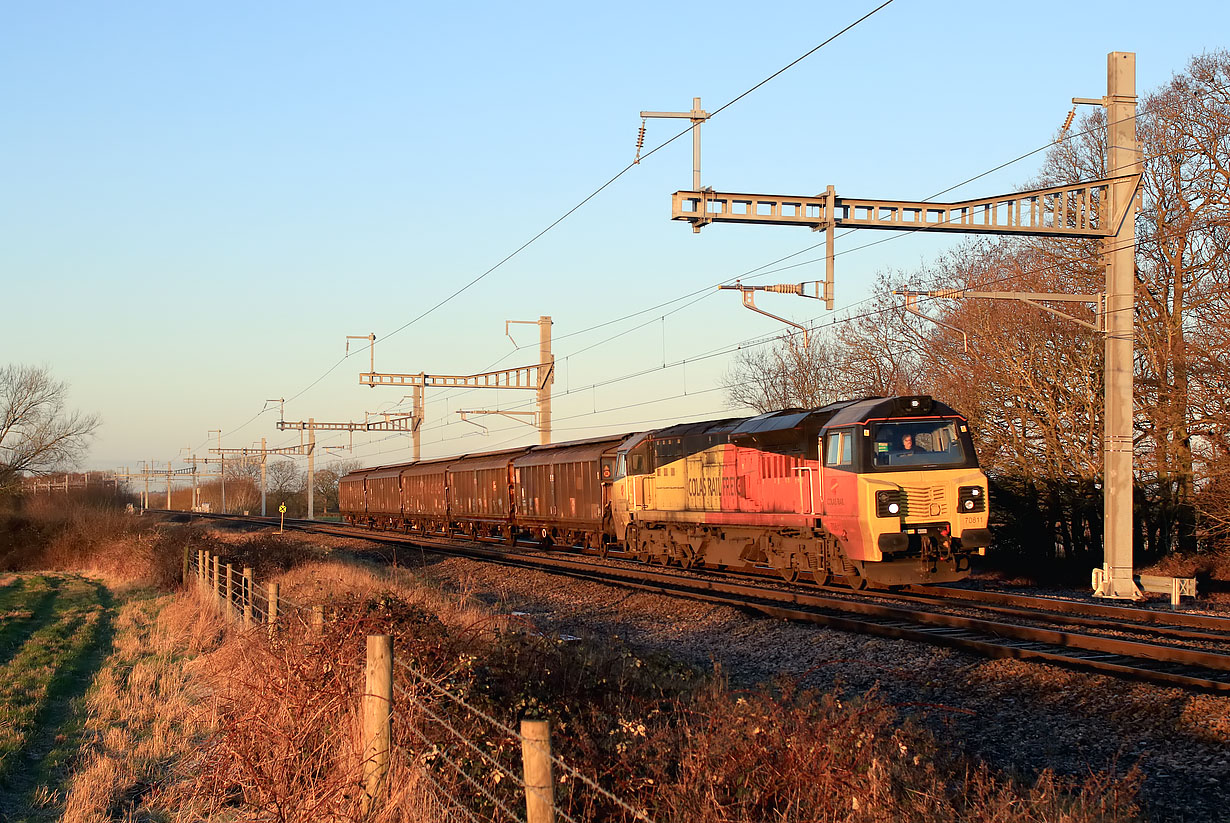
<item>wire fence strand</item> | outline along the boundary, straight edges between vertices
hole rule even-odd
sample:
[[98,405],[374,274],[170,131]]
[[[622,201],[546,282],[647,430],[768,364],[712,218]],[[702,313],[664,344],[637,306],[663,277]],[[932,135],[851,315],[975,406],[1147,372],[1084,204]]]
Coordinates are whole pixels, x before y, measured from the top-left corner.
[[[394,662],[417,679],[439,693],[452,700],[460,706],[485,720],[496,728],[525,742],[518,731],[471,704],[459,696],[441,686],[416,670],[408,662],[395,658]],[[550,761],[588,787],[633,815],[635,819],[652,823],[646,812],[635,808],[565,761],[556,752],[546,752],[536,743],[530,742],[549,755]]]
[[[455,763],[442,752],[439,752],[439,758],[453,769],[465,780],[476,788],[511,819],[520,823],[525,823],[524,819],[508,808],[506,804],[496,797],[475,778],[467,773],[460,765]],[[408,728],[428,745],[439,747],[426,734],[412,725]]]
[[[537,741],[527,741],[519,731],[434,681],[405,660],[395,657],[393,662],[416,681],[503,733],[521,742],[524,747],[527,743],[549,758],[550,762],[602,797],[631,814],[637,820],[653,823],[645,812],[635,808],[562,759],[559,755],[544,748]],[[421,712],[502,776],[508,778],[514,784],[526,788],[523,776],[491,756],[445,718],[430,709],[407,688],[394,683],[395,693],[411,701],[415,709]],[[439,757],[485,796],[501,811],[515,821],[524,820],[443,752],[439,751]],[[201,564],[190,560],[188,566],[196,578],[212,591],[213,599],[225,607],[227,598],[222,576],[212,580],[212,563],[205,564],[203,580]],[[246,604],[250,606],[254,623],[268,623],[271,599],[253,579],[253,584],[248,591]],[[305,615],[314,617],[314,609],[280,595],[276,599],[279,620],[294,618],[306,626]],[[472,820],[477,820],[472,811],[464,806],[424,769],[429,780]],[[239,599],[230,601],[237,613],[242,613],[245,604],[244,585],[239,585],[233,592]],[[439,745],[412,722],[406,722],[406,727],[425,742],[439,749]],[[571,815],[556,806],[555,815],[566,823],[578,823]],[[337,661],[358,674],[364,667],[356,661]],[[258,597],[265,601],[265,609],[255,605]]]

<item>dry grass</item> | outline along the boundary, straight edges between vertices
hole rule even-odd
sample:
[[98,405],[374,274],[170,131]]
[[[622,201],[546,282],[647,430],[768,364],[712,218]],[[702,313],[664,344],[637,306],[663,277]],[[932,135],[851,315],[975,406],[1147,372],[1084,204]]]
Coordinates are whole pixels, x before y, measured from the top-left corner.
[[185,661],[219,644],[222,634],[218,621],[183,598],[164,596],[134,599],[122,606],[117,616],[114,649],[88,692],[86,733],[79,764],[68,784],[63,820],[82,823],[113,820],[138,814],[145,820],[193,819],[202,817],[204,806],[194,805],[191,794],[177,790],[178,783],[188,779],[198,746],[207,741],[211,729],[200,713],[201,697],[185,667]]
[[[191,801],[254,820],[358,820],[361,815],[358,703],[364,635],[392,632],[398,659],[409,661],[427,678],[509,725],[526,715],[550,718],[556,752],[660,823],[691,821],[882,821],[997,823],[1052,820],[1073,823],[1134,819],[1137,776],[1098,775],[1073,784],[1046,773],[1025,784],[950,757],[929,734],[906,723],[873,695],[851,702],[781,683],[774,690],[732,692],[720,677],[704,676],[660,658],[645,658],[616,643],[570,643],[526,633],[463,596],[447,596],[407,574],[357,563],[329,561],[301,565],[279,576],[285,598],[304,606],[324,604],[329,620],[318,636],[292,611],[291,626],[270,644],[261,631],[241,635],[193,664],[212,689],[218,727]],[[395,680],[415,701],[399,695],[395,721],[394,798],[382,808],[378,820],[448,821],[451,803],[461,802],[482,820],[500,816],[495,801],[522,810],[523,795],[486,757],[519,771],[519,741],[398,670]],[[557,802],[575,820],[632,820],[627,811],[557,770]],[[425,713],[436,713],[487,755],[480,757]]]
[[[191,590],[179,599],[131,596],[115,619],[115,644],[88,695],[82,755],[62,797],[65,820],[447,821],[467,818],[452,807],[461,804],[482,820],[501,818],[496,802],[521,812],[525,800],[517,785],[491,767],[492,759],[519,773],[519,740],[440,695],[441,688],[510,726],[525,715],[550,719],[556,753],[659,823],[850,821],[1017,823],[1054,820],[1069,823],[1135,819],[1136,776],[1094,775],[1082,784],[1066,783],[1046,773],[1025,784],[951,757],[930,734],[907,723],[873,694],[851,701],[781,683],[772,689],[733,692],[718,673],[703,673],[602,638],[573,642],[538,635],[462,593],[447,594],[411,573],[337,558],[321,560],[319,550],[291,535],[247,534],[220,545],[205,528],[179,526],[150,529],[121,516],[104,515],[96,530],[67,516],[52,529],[31,521],[21,527],[40,538],[36,556],[120,576],[177,580],[182,549],[209,548],[282,584],[284,624],[272,641],[262,628],[224,630],[213,605]],[[375,816],[363,816],[359,703],[365,635],[392,633],[398,659],[413,664],[422,680],[396,670],[395,752],[387,797]],[[628,811],[557,770],[556,801],[575,820],[631,821]],[[298,607],[323,606],[325,631],[316,633]],[[42,796],[48,809],[61,803],[53,786]],[[462,744],[430,711],[470,741]]]
[[119,585],[140,583],[167,588],[179,584],[183,547],[200,538],[194,530],[169,526],[153,518],[130,515],[115,506],[96,506],[71,500],[55,505],[45,498],[24,508],[22,512],[0,517],[0,570],[53,570],[86,573]]

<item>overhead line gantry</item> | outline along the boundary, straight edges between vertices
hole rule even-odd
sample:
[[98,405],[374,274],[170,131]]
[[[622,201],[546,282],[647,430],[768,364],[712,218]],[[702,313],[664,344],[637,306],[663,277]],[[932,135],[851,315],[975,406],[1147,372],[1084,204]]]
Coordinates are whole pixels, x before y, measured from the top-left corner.
[[[552,320],[550,316],[540,316],[537,321],[506,321],[506,334],[510,323],[526,323],[539,325],[539,363],[531,365],[467,375],[448,375],[421,373],[379,373],[374,371],[374,334],[357,338],[370,340],[373,353],[371,371],[359,374],[359,383],[370,387],[383,386],[410,387],[414,389],[414,419],[423,420],[423,392],[427,388],[530,390],[536,392],[537,422],[541,445],[551,443],[551,387],[554,382],[554,356],[551,349],[551,334]],[[420,459],[420,444],[417,424],[414,429],[413,456],[415,460]]]
[[[313,417],[305,421],[287,421],[280,418],[276,425],[279,430],[296,430],[308,432],[308,443],[312,448],[308,449],[307,520],[314,520],[314,451],[316,431],[347,431],[352,433],[352,447],[354,431],[364,431],[403,432],[413,434],[417,442],[418,432],[421,420],[413,415],[399,415],[385,414],[381,420],[358,423],[352,421],[342,422],[318,422]],[[418,458],[416,445],[415,458]]]
[[[699,124],[705,119],[696,98],[693,112],[641,113],[692,119],[694,127],[693,191],[676,191],[672,196],[672,219],[692,223],[694,233],[711,222],[801,226],[826,232],[826,276],[823,293],[827,309],[833,309],[834,240],[837,227],[909,231],[952,232],[1102,240],[1106,272],[1105,295],[968,292],[954,290],[933,296],[1015,299],[1036,305],[1045,301],[1097,302],[1097,330],[1105,334],[1104,433],[1104,567],[1093,571],[1095,596],[1136,599],[1142,596],[1133,573],[1133,390],[1135,221],[1142,167],[1136,132],[1135,52],[1113,52],[1107,55],[1107,95],[1100,99],[1073,98],[1073,104],[1103,105],[1107,116],[1106,157],[1107,178],[952,203],[839,197],[832,186],[818,196],[721,193],[700,184]],[[919,293],[909,292],[906,306],[917,313],[912,301]],[[1088,326],[1088,322],[1059,311],[1061,315]]]
[[271,455],[302,456],[314,453],[314,441],[310,443],[302,443],[295,446],[268,448],[266,444],[266,438],[262,438],[260,447],[225,448],[219,447],[210,449],[211,453],[219,454],[224,458],[228,455],[236,456],[243,460],[259,459],[261,470],[261,517],[267,516],[266,471],[266,465],[267,457]]

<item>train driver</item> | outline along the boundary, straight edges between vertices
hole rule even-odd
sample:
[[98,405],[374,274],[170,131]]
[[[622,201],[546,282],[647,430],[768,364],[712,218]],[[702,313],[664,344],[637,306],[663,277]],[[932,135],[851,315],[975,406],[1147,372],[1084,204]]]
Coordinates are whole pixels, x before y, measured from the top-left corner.
[[899,451],[906,453],[921,453],[927,451],[914,443],[914,434],[906,432],[901,436],[901,446]]

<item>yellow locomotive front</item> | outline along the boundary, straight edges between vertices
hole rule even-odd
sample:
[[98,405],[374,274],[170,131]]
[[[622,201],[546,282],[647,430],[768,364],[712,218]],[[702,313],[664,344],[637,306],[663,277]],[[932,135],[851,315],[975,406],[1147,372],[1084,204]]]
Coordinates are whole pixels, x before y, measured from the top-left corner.
[[979,468],[966,419],[950,408],[925,396],[870,399],[849,404],[834,415],[822,430],[822,499],[819,507],[825,529],[836,537],[844,554],[861,578],[880,585],[902,585],[921,582],[950,582],[968,575],[970,554],[984,553],[992,538],[988,529],[987,478]]

